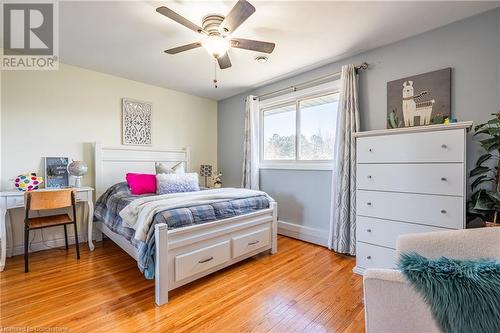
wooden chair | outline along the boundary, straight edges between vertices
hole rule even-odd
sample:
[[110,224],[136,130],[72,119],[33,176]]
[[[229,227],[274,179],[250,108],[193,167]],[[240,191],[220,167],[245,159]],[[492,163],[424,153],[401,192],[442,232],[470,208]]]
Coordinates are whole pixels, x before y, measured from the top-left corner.
[[[42,229],[43,228],[64,225],[64,230],[66,250],[68,247],[67,224],[74,224],[75,242],[77,254],[77,259],[80,259],[78,235],[77,231],[76,210],[76,192],[72,189],[62,189],[64,190],[25,192],[25,230],[24,239],[25,261],[25,272],[28,272],[28,258],[29,234],[30,230]],[[34,211],[64,208],[72,206],[73,219],[67,214],[62,214],[40,217],[30,217],[30,211]]]

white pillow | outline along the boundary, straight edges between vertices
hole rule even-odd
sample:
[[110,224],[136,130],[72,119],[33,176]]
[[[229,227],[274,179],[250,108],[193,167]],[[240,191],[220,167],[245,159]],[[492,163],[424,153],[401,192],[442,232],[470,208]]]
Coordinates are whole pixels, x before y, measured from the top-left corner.
[[162,173],[156,175],[157,181],[157,194],[163,194],[183,192],[199,191],[198,174],[196,173]]
[[161,162],[155,162],[156,175],[157,174],[161,174],[176,173],[178,174],[185,173],[183,162],[178,163],[172,167],[170,167],[165,164]]

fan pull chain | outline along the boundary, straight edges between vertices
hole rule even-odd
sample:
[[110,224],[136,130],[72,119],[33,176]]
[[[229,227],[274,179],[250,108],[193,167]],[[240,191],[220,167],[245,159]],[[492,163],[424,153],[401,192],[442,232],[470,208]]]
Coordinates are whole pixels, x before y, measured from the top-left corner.
[[214,79],[213,81],[215,88],[218,88],[217,82],[218,84],[217,75],[217,61],[218,60],[214,59]]

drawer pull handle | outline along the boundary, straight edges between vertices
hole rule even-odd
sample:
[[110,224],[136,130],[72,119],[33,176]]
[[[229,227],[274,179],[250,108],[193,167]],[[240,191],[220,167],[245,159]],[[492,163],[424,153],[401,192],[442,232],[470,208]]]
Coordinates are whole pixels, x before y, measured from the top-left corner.
[[198,261],[198,263],[205,263],[210,261],[214,259],[213,255],[212,257],[210,257],[206,259]]
[[249,242],[248,245],[254,245],[260,242],[258,241],[260,240],[256,240],[256,241]]
[[445,177],[441,177],[441,181],[447,181],[447,178]]
[[370,152],[374,151],[370,148],[367,150]]
[[370,175],[366,176],[369,178],[367,179],[372,179],[372,176]]
[[373,204],[371,202],[367,202],[367,205],[370,206]]
[[446,214],[447,211],[443,209],[442,211],[441,209],[441,212],[442,214]]
[[367,232],[371,233],[369,232],[373,231],[371,229],[367,229]]
[[369,259],[373,258],[370,256],[365,257],[368,259]]
[[441,147],[441,148],[446,149],[447,147],[447,145],[446,144],[442,144]]

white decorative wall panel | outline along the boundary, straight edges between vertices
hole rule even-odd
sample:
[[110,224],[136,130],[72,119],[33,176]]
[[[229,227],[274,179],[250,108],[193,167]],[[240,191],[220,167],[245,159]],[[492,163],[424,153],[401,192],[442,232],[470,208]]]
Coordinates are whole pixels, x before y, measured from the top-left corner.
[[152,146],[152,106],[150,103],[132,100],[124,98],[122,104],[122,143],[125,145],[131,145]]

